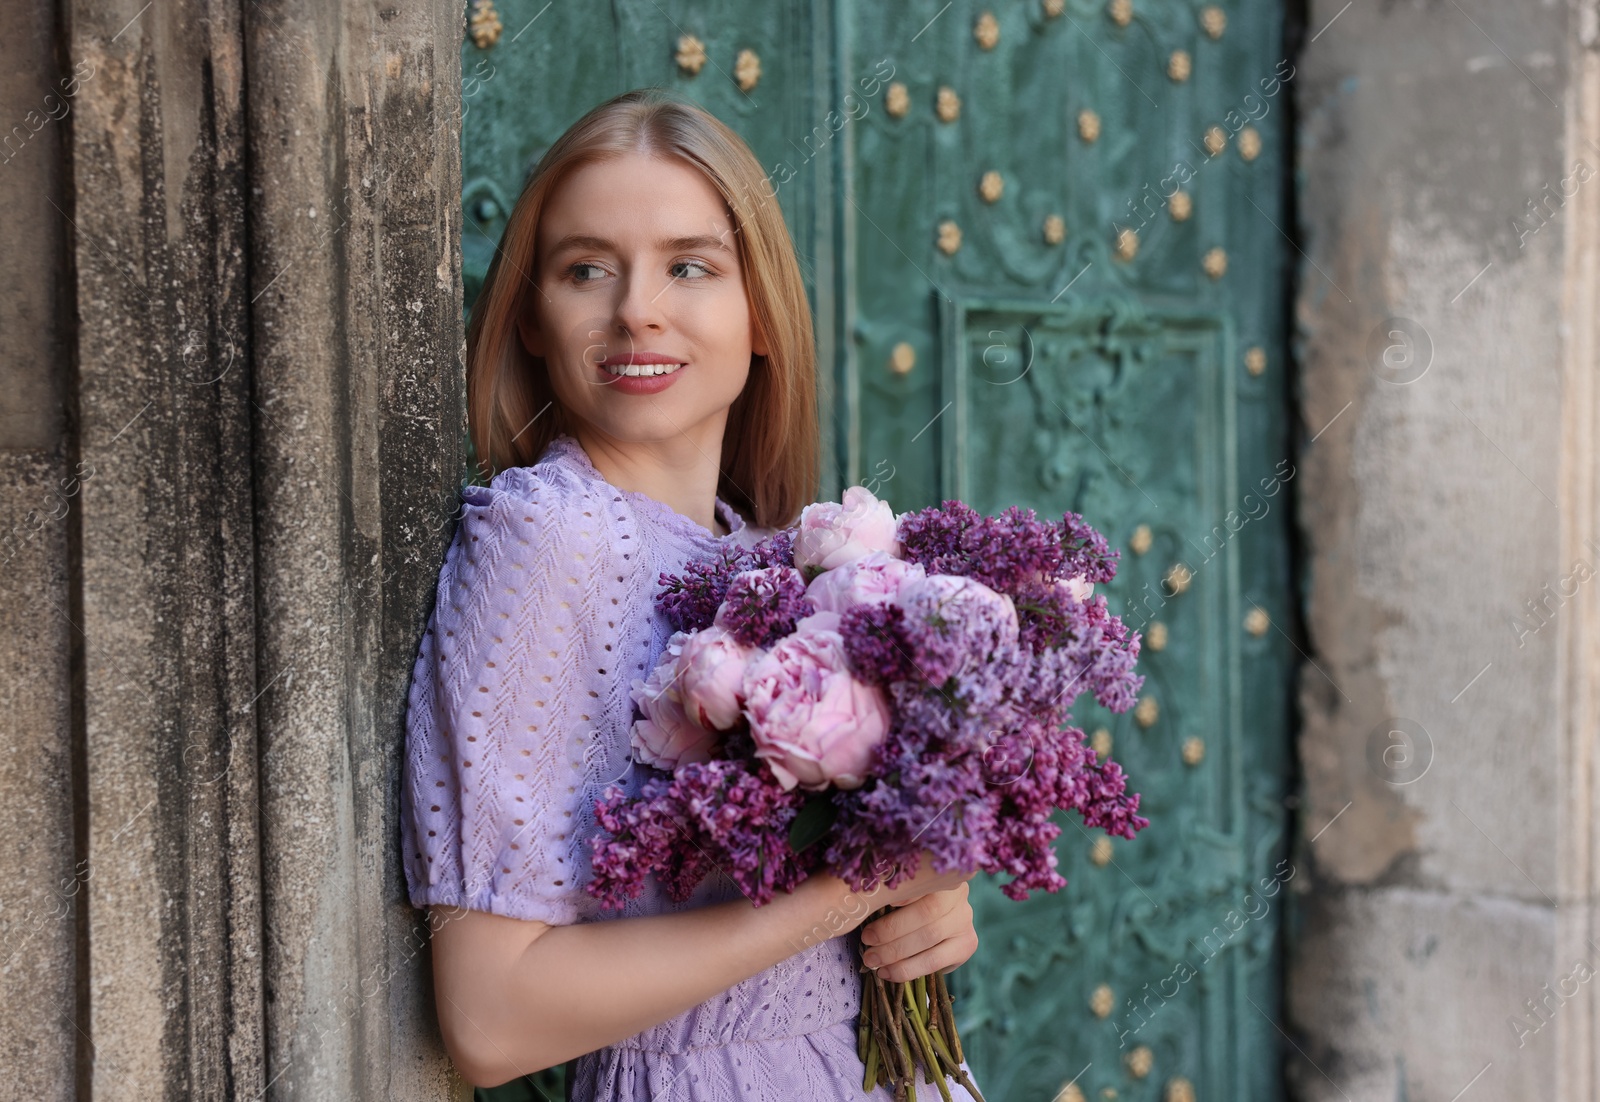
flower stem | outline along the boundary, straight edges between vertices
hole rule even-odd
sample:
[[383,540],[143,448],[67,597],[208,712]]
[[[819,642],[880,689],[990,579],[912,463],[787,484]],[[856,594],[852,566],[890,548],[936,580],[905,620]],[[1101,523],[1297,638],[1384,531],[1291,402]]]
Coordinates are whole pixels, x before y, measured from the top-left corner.
[[914,983],[903,985],[910,1012],[910,1020],[915,1039],[920,1047],[925,1064],[924,1071],[924,1079],[936,1083],[944,1102],[954,1102],[946,1084],[946,1077],[925,1027],[920,1009],[917,1004]]
[[[919,1065],[924,1082],[936,1084],[943,1102],[954,1102],[947,1079],[956,1080],[977,1102],[985,1102],[965,1069],[959,1038],[956,1033],[951,998],[942,973],[935,972],[906,982],[887,982],[863,963],[859,968],[862,978],[860,1014],[858,1022],[858,1050],[864,1063],[864,1090],[870,1094],[879,1084],[891,1088],[895,1102],[917,1102],[916,1082]],[[870,922],[891,910],[885,907],[871,917]]]
[[865,1070],[863,1084],[863,1091],[870,1094],[876,1087],[879,1068],[879,1052],[877,1047],[874,1045],[869,1047],[865,1060]]
[[887,1032],[886,1061],[892,1069],[893,1077],[898,1084],[910,1079],[910,1064],[900,1026],[900,1018],[893,1011],[888,999],[885,982],[874,974],[870,981],[878,1006],[878,1014],[882,1027]]
[[953,1000],[942,972],[936,972],[933,977],[936,1002],[942,1026],[947,1035],[957,1063],[964,1063],[964,1056],[953,1018]]

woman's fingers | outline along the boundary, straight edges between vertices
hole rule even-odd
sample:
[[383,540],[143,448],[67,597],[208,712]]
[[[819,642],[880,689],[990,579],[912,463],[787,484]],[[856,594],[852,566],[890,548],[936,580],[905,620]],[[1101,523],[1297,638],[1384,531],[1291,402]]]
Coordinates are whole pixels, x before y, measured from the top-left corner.
[[889,913],[873,923],[868,923],[861,930],[861,938],[868,945],[882,945],[932,921],[951,907],[950,891],[934,891],[897,905]]
[[968,889],[964,883],[954,888],[928,893],[892,907],[888,914],[862,927],[863,944],[884,944],[934,920],[966,901]]
[[868,948],[863,955],[864,962],[870,967],[879,967],[900,962],[937,945],[960,932],[959,924],[953,928],[942,922],[932,922],[913,929],[889,941]]
[[959,887],[925,896],[894,911],[863,930],[864,962],[887,981],[902,982],[941,970],[949,971],[969,958],[978,945],[965,883]]
[[969,928],[966,932],[940,941],[935,945],[896,962],[879,967],[876,972],[882,979],[892,982],[906,982],[938,971],[947,972],[957,967],[971,957],[977,946],[977,934]]

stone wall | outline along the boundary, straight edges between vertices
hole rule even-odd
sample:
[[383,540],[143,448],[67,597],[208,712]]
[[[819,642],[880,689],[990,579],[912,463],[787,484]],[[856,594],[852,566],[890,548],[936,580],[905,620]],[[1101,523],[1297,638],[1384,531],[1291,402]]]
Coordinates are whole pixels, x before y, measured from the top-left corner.
[[[0,624],[7,629],[0,686],[0,820],[8,836],[0,908],[0,1066],[20,1098],[309,1097],[428,1099],[464,1095],[437,1042],[422,932],[404,899],[396,822],[404,690],[465,464],[459,269],[459,4],[158,3],[21,0],[0,8],[4,133],[0,148]],[[1600,1095],[1600,940],[1596,740],[1600,719],[1600,538],[1596,533],[1600,232],[1600,24],[1595,3],[1313,2],[1296,79],[1302,288],[1297,303],[1308,656],[1300,687],[1304,781],[1285,1024],[1291,1093],[1302,1100],[1592,1099]]]
[[1313,2],[1295,86],[1300,124],[1297,185],[1304,256],[1297,307],[1304,455],[1299,517],[1306,545],[1308,660],[1301,673],[1302,863],[1287,982],[1291,1094],[1300,1100],[1447,1102],[1459,1098],[1585,1101],[1599,1097],[1597,981],[1575,978],[1600,967],[1596,903],[1596,740],[1600,725],[1600,549],[1596,525],[1596,249],[1600,242],[1600,131],[1594,3]]
[[64,269],[67,224],[50,207],[63,191],[63,110],[70,102],[58,85],[53,3],[28,0],[0,7],[0,37],[17,63],[0,66],[0,93],[5,131],[0,139],[0,231],[8,257],[0,266],[0,627],[6,641],[0,671],[0,828],[11,843],[4,850],[5,887],[0,902],[0,1064],[11,1073],[21,1093],[41,1101],[74,1098],[76,966],[82,952],[72,917],[76,888],[73,726],[71,675],[75,616],[68,606],[68,513],[76,498],[69,472],[63,394],[69,359],[69,322],[61,307],[69,285]]
[[0,13],[8,64],[0,71],[11,141],[0,153],[0,210],[7,248],[0,270],[0,511],[6,528],[0,620],[6,627],[0,810],[8,832],[0,936],[9,962],[0,972],[0,1064],[18,1098],[443,1098],[463,1090],[445,1062],[432,1015],[423,933],[405,900],[396,824],[405,689],[464,469],[459,211],[459,4],[178,1],[149,5],[27,1]]

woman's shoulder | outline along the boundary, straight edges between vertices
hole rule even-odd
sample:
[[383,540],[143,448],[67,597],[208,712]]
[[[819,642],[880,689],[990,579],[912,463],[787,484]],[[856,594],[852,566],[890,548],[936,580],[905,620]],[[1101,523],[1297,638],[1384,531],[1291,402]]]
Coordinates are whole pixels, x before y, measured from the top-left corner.
[[500,470],[487,485],[476,484],[463,488],[458,526],[440,583],[447,588],[481,590],[497,599],[524,603],[534,598],[541,609],[588,598],[631,575],[625,555],[633,537],[608,500],[583,481],[554,466],[536,464]]
[[604,495],[598,492],[594,484],[563,464],[544,458],[534,464],[504,468],[493,476],[487,485],[475,484],[462,489],[463,519],[472,518],[499,526],[531,525],[553,534],[572,526],[588,529],[605,527],[610,515]]

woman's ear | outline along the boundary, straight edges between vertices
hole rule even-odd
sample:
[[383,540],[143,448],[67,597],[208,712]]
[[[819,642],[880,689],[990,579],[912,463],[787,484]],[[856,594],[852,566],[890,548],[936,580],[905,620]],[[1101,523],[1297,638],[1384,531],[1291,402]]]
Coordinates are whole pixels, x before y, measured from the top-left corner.
[[761,326],[757,320],[752,306],[750,319],[751,347],[752,354],[765,358],[769,353],[767,340]]
[[518,313],[516,322],[521,343],[530,356],[543,357],[546,353],[544,337],[540,329],[532,302],[525,298],[523,307]]

